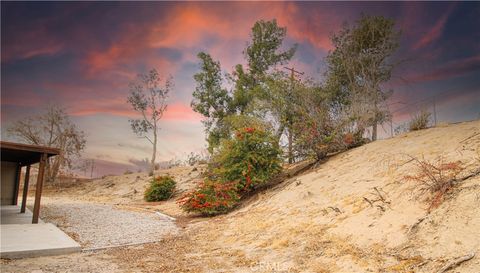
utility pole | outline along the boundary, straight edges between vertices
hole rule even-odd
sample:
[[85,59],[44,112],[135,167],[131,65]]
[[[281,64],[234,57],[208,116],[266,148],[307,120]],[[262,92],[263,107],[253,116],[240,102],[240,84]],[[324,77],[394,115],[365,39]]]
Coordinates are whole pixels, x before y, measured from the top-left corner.
[[[390,122],[390,128],[391,126],[390,134],[391,132],[391,136],[392,138],[394,133],[393,126],[393,114],[394,113],[390,112],[391,113]],[[400,104],[404,105],[407,103],[400,101],[396,101],[398,102],[394,102],[386,105],[388,106],[389,110],[391,105]]]
[[[293,153],[293,124],[293,119],[289,116],[287,117],[288,141],[288,161],[290,164],[294,162]],[[295,79],[295,74],[302,75],[305,73],[303,72],[298,71],[293,68],[294,67],[288,68],[290,67],[284,67],[284,69],[289,70],[291,73],[291,87],[289,91],[289,97],[291,98],[293,92]],[[288,102],[292,104],[292,101]]]
[[93,178],[93,174],[95,166],[95,161],[96,160],[92,159],[91,164],[91,178]]
[[437,120],[436,105],[436,97],[434,96],[433,100],[433,104],[434,120],[434,125],[436,128],[437,124]]
[[391,138],[393,138],[393,120],[392,119],[394,118],[391,118],[390,121],[390,125],[391,129],[390,131],[391,135]]
[[285,67],[284,68],[284,69],[289,70],[291,73],[291,77],[292,83],[295,79],[295,73],[300,75],[304,75],[304,72],[301,72],[296,70],[292,67],[293,68]]

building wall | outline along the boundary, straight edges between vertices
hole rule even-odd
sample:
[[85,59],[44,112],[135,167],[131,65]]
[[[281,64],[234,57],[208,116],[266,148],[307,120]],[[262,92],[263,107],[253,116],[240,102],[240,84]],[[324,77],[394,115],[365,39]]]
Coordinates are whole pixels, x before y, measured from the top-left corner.
[[15,184],[16,168],[17,164],[13,162],[9,162],[1,161],[1,171],[0,169],[1,177],[1,186],[0,190],[1,196],[1,205],[13,205],[13,197],[15,190]]

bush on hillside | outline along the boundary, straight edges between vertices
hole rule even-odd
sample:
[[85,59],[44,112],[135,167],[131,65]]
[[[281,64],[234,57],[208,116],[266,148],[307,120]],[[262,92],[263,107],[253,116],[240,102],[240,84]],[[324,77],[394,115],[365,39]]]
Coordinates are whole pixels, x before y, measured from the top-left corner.
[[172,196],[176,184],[174,180],[169,176],[160,176],[152,179],[149,186],[145,192],[144,196],[146,201],[150,202],[167,200]]
[[416,167],[416,171],[414,175],[409,175],[405,176],[405,179],[415,181],[419,185],[415,187],[419,197],[420,197],[429,204],[428,210],[431,210],[439,206],[443,201],[447,193],[453,189],[460,173],[465,169],[460,161],[454,162],[444,162],[443,158],[438,159],[436,162],[430,162],[426,160],[422,160],[415,158],[411,158],[414,160]]
[[324,159],[328,154],[346,150],[346,149],[359,146],[365,143],[363,136],[364,129],[361,125],[354,126],[352,123],[352,118],[346,114],[341,101],[333,90],[335,88],[319,87],[313,87],[305,86],[297,86],[295,93],[292,120],[292,128],[295,157],[299,159],[313,158],[318,161]]
[[423,110],[421,111],[415,115],[409,123],[409,131],[413,131],[420,130],[428,128],[429,123],[430,121],[431,113],[425,110]]
[[240,198],[239,194],[237,192],[237,188],[235,183],[224,183],[214,182],[210,180],[206,180],[198,185],[197,188],[183,196],[177,201],[184,210],[188,212],[196,212],[205,215],[213,215],[226,212],[235,206]]
[[234,207],[243,194],[253,189],[257,186],[265,183],[281,171],[281,151],[274,137],[267,131],[257,128],[251,127],[247,127],[237,131],[233,139],[229,140],[224,140],[219,149],[213,157],[209,167],[207,180],[199,185],[195,190],[183,196],[179,201],[183,209],[188,212],[197,212],[206,215],[211,215],[225,212]]
[[238,190],[243,191],[247,191],[253,189],[257,186],[266,182],[281,170],[281,151],[277,142],[271,134],[266,131],[252,127],[247,127],[236,131],[234,139],[224,141],[218,151],[214,156],[211,166],[212,172],[221,182],[226,183],[234,181],[237,185]]

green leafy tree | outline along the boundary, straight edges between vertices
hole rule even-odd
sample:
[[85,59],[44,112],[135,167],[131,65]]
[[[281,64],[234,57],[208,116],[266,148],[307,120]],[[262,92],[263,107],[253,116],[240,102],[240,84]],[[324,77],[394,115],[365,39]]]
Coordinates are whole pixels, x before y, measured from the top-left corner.
[[331,89],[336,89],[335,93],[340,97],[348,108],[347,118],[352,120],[355,124],[357,132],[363,132],[366,127],[372,126],[372,140],[377,139],[377,125],[389,119],[390,115],[385,102],[392,93],[390,90],[384,90],[381,85],[389,80],[396,63],[392,62],[392,56],[398,47],[400,32],[395,29],[394,21],[381,16],[362,16],[354,26],[345,25],[341,31],[332,37],[332,41],[335,48],[327,57],[328,70],[327,77],[327,86]]
[[229,133],[224,124],[224,118],[231,114],[231,104],[232,98],[226,89],[222,87],[223,79],[219,62],[214,60],[208,53],[200,52],[197,56],[200,60],[201,71],[194,75],[194,79],[196,82],[196,86],[191,104],[192,109],[205,117],[203,121],[207,135],[207,139],[210,151],[220,143],[220,139],[227,137],[228,133]]
[[348,146],[344,141],[344,137],[346,133],[346,129],[342,120],[337,115],[337,106],[335,102],[336,98],[323,87],[319,85],[308,82],[307,83],[299,84],[294,95],[295,105],[294,109],[295,113],[293,125],[293,131],[295,134],[295,146],[296,156],[303,158],[314,157],[317,161],[324,158],[330,153],[340,151]]
[[[264,99],[268,92],[266,82],[268,77],[278,65],[287,63],[294,56],[296,45],[284,51],[280,50],[286,35],[286,28],[278,26],[276,20],[266,21],[260,20],[252,27],[251,39],[243,53],[247,62],[247,68],[240,64],[236,65],[233,73],[226,78],[222,77],[220,62],[214,60],[209,54],[202,52],[198,54],[201,71],[195,74],[196,87],[193,93],[192,109],[204,116],[204,120],[210,152],[220,145],[221,139],[229,139],[232,134],[232,127],[225,119],[230,116],[239,115],[259,116],[259,112],[256,108],[256,102]],[[222,86],[227,79],[231,81],[233,89],[230,93]]]
[[254,100],[262,96],[262,93],[269,92],[265,90],[265,82],[269,74],[279,65],[288,63],[292,58],[296,51],[296,45],[284,51],[281,50],[287,31],[286,27],[280,27],[275,19],[268,21],[260,20],[255,23],[251,31],[251,39],[243,53],[246,59],[249,68],[246,71],[241,64],[236,66],[233,74],[235,83],[235,88],[233,94],[233,101],[234,105],[238,110],[240,114],[245,114],[248,110]]
[[293,47],[285,51],[281,51],[281,47],[286,36],[287,31],[286,27],[282,27],[278,26],[277,21],[274,19],[270,21],[259,20],[253,25],[251,36],[252,40],[248,45],[244,52],[248,63],[249,71],[256,81],[261,81],[268,71],[279,64],[284,64],[291,60],[296,51],[296,45]]
[[266,81],[267,91],[263,100],[265,107],[261,107],[269,113],[265,116],[270,116],[278,122],[276,135],[279,141],[283,134],[286,133],[288,142],[288,159],[289,163],[293,163],[294,159],[294,140],[295,136],[294,127],[294,122],[299,122],[296,118],[297,115],[296,110],[296,105],[297,103],[295,94],[299,92],[299,89],[304,88],[306,84],[296,79],[291,74],[290,76],[285,73],[279,72],[271,74]]

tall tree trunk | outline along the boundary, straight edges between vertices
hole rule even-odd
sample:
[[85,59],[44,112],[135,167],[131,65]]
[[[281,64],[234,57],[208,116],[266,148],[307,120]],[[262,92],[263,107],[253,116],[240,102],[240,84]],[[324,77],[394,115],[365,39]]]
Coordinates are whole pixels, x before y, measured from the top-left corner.
[[280,126],[276,134],[277,143],[278,142],[280,142],[280,139],[285,129],[285,125],[282,121],[280,125]]
[[153,131],[154,136],[153,141],[153,152],[151,162],[151,167],[150,174],[153,175],[155,170],[156,150],[157,152],[157,128],[158,127],[154,126]]
[[290,164],[293,163],[293,141],[292,124],[290,124],[288,130],[288,161]]
[[45,181],[48,183],[53,183],[58,175],[62,161],[62,159],[63,155],[61,154],[54,158],[50,159],[47,160],[46,165]]
[[53,159],[49,158],[48,157],[45,163],[44,181],[49,184],[51,183],[52,179],[51,170],[52,166],[51,161]]
[[379,113],[377,101],[377,97],[375,95],[374,110],[374,122],[372,128],[372,141],[376,141],[377,139],[377,130],[379,117]]

